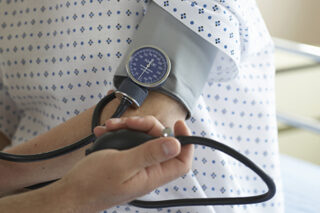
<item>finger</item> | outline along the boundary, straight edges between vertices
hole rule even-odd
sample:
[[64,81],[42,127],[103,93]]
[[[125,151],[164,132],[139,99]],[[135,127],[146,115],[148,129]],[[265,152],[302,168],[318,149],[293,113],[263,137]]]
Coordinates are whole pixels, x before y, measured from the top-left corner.
[[[133,186],[133,188],[131,191],[140,191],[141,193],[139,196],[146,194],[158,187],[163,185],[173,180],[178,178],[187,173],[190,169],[190,165],[188,162],[184,162],[176,158],[173,158],[158,164],[154,164],[150,166],[140,170],[140,171],[133,174],[129,174],[132,175],[126,177],[132,177],[122,183]],[[129,187],[126,187],[127,190],[130,190]],[[140,189],[143,188],[143,191]]]
[[99,126],[95,127],[93,131],[96,137],[100,137],[101,136],[105,133],[107,132],[107,128],[104,126]]
[[[188,145],[186,145],[182,146],[180,155],[176,157],[180,160],[184,163],[188,165],[188,167],[191,167],[193,154],[194,152],[194,145],[190,144]],[[175,135],[182,135],[187,136],[191,135],[191,134],[189,130],[184,121],[179,120],[179,121],[176,122],[174,128]]]
[[185,162],[180,160],[176,158],[170,159],[158,165],[153,165],[147,168],[146,167],[146,171],[149,183],[147,184],[152,186],[152,185],[156,184],[155,187],[158,187],[166,183],[178,178],[187,173],[190,169],[191,168],[189,162]]
[[[158,184],[158,186],[162,185],[179,177],[187,173],[190,169],[192,164],[193,150],[193,145],[185,145],[181,147],[181,151],[179,155],[172,159],[170,159],[160,164],[160,167],[152,166],[148,168],[147,167],[148,179],[151,180],[156,180],[156,184]],[[174,128],[176,136],[177,135],[190,135],[190,132],[186,125],[184,121],[177,121],[175,124]],[[152,183],[149,184],[152,185]]]
[[127,128],[139,131],[141,131],[145,132],[150,135],[155,136],[160,136],[164,127],[155,117],[151,116],[140,117],[138,116],[133,116],[135,117],[116,118],[107,120],[105,124],[107,128],[108,131],[111,131],[123,128]]
[[128,127],[136,130],[145,132],[150,135],[155,136],[162,136],[162,132],[164,128],[160,121],[153,116],[146,116],[142,117],[128,118],[127,123]]
[[123,157],[127,159],[127,163],[125,166],[126,171],[128,171],[128,178],[130,178],[142,169],[143,169],[152,165],[158,164],[172,158],[176,157],[180,152],[180,143],[174,138],[170,137],[166,138],[162,137],[162,138],[155,139],[145,143],[132,149],[121,152],[124,156]]
[[105,123],[105,125],[108,131],[110,131],[123,128],[128,128],[126,123],[127,117],[122,117],[124,118],[114,118],[108,119]]
[[116,90],[109,90],[107,93],[107,95],[109,95],[115,91]]
[[105,133],[109,131],[111,131],[117,129],[123,128],[127,128],[126,121],[127,118],[125,117],[123,118],[113,118],[106,121],[104,126],[99,126],[95,127],[93,131],[97,138],[98,137],[99,137]]
[[191,134],[189,130],[184,121],[180,120],[179,120],[175,123],[174,128],[174,132],[176,136],[180,136],[179,135],[183,136],[187,136],[191,135]]

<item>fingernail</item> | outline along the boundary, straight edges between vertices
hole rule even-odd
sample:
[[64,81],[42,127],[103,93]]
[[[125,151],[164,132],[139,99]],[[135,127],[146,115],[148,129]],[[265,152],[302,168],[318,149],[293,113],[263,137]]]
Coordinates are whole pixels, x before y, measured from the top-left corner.
[[139,120],[143,118],[140,116],[132,116],[134,117],[130,117],[130,119],[138,121],[136,120]]
[[119,124],[124,122],[124,120],[120,118],[113,118],[109,120],[111,123],[112,124]]
[[164,141],[162,144],[162,148],[166,156],[172,156],[176,154],[177,150],[175,143],[177,142],[170,140],[166,140],[168,141]]
[[105,126],[99,126],[101,129],[106,130],[108,128]]

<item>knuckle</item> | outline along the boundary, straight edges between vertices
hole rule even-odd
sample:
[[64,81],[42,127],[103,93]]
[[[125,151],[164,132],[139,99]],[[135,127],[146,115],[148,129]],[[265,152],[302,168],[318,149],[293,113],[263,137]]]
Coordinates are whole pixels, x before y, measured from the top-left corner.
[[184,166],[182,166],[182,170],[181,168],[182,172],[181,170],[182,174],[184,174],[188,173],[191,169],[191,163],[185,163],[187,164],[184,164]]

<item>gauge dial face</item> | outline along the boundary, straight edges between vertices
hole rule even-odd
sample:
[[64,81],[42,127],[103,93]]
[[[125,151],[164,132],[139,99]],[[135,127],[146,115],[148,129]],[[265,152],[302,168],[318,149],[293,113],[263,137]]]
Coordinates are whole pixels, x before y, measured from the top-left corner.
[[130,54],[129,60],[127,64],[127,70],[128,74],[133,81],[138,84],[145,87],[156,87],[160,85],[165,81],[169,74],[170,70],[170,61],[163,51],[155,47],[145,46],[147,47],[142,47],[134,51]]

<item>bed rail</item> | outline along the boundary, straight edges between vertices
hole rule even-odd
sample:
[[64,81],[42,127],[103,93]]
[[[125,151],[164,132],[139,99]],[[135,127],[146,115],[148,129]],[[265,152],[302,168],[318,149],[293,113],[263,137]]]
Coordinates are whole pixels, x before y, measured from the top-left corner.
[[[315,62],[315,64],[295,67],[291,67],[285,70],[286,71],[309,68],[320,65],[320,47],[309,45],[277,38],[273,38],[275,44],[275,48],[281,50],[292,53],[304,56],[313,59]],[[310,131],[315,133],[320,134],[320,122],[316,119],[286,113],[277,111],[277,120],[289,126]]]

